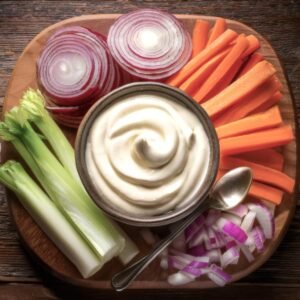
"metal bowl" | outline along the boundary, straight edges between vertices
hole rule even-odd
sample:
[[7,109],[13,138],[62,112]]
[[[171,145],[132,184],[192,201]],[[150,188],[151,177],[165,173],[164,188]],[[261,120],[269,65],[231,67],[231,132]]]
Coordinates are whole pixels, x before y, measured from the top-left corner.
[[[163,84],[151,82],[144,82],[140,83],[132,83],[121,87],[108,94],[102,98],[91,107],[85,116],[79,128],[75,145],[76,165],[81,179],[87,191],[96,204],[106,213],[116,220],[133,226],[150,227],[155,227],[167,225],[175,222],[189,215],[207,196],[215,180],[217,174],[219,162],[219,145],[217,135],[213,126],[208,116],[201,106],[190,97],[178,89]],[[176,208],[160,215],[150,216],[140,216],[132,215],[109,205],[98,193],[90,177],[86,163],[85,155],[88,136],[92,125],[97,117],[107,108],[126,96],[137,95],[135,94],[148,93],[156,94],[168,97],[190,110],[196,115],[202,124],[207,134],[210,146],[209,170],[202,186],[193,199],[187,203],[187,205],[180,208]]]

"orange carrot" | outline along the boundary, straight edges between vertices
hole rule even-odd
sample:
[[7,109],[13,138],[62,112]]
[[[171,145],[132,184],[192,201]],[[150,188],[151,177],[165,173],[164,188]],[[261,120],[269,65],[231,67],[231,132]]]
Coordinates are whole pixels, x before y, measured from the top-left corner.
[[207,45],[209,45],[217,39],[221,34],[225,32],[227,25],[226,27],[226,23],[225,19],[221,18],[218,18],[215,23],[215,24],[212,29],[210,33],[209,39],[208,40]]
[[258,181],[253,181],[249,190],[248,196],[249,195],[259,199],[263,199],[278,205],[280,204],[283,198],[283,191],[265,184],[257,182]]
[[271,77],[276,71],[274,67],[269,63],[265,61],[261,61],[255,66],[247,73],[243,76],[235,81],[220,93],[203,104],[203,107],[212,119],[227,108],[240,101],[246,96],[248,95]]
[[241,119],[253,112],[256,109],[266,102],[282,87],[277,77],[272,77],[264,83],[251,93],[247,95],[238,103],[232,106],[226,110],[213,121],[216,128],[224,124]]
[[194,95],[193,94],[197,89],[213,71],[217,66],[224,58],[228,53],[230,49],[226,49],[217,55],[207,62],[202,66],[185,81],[178,87],[185,92],[190,95]]
[[289,193],[292,193],[295,185],[295,180],[284,173],[262,165],[245,160],[233,157],[222,157],[220,161],[220,168],[224,170],[230,170],[241,166],[245,166],[251,168],[253,176],[253,179],[264,183],[269,184]]
[[172,86],[177,86],[177,87],[181,84],[200,67],[206,62],[227,47],[230,43],[238,34],[232,30],[228,29],[213,42],[202,51],[193,58],[177,73],[167,80],[167,83]]
[[274,106],[265,112],[252,115],[244,118],[221,126],[216,128],[216,131],[219,139],[240,135],[266,129],[272,128],[278,126],[282,124],[282,120],[280,112],[278,106]]
[[247,40],[244,35],[240,35],[236,43],[227,55],[223,60],[217,67],[195,94],[194,99],[199,103],[203,102],[203,100],[213,88],[217,86],[218,84],[227,73],[233,65],[237,62],[248,45]]
[[196,56],[196,55],[204,49],[207,43],[208,39],[209,29],[210,27],[209,22],[203,20],[197,19],[199,20],[196,20],[193,31],[192,40],[193,48],[192,57]]
[[245,58],[249,55],[251,54],[258,49],[259,49],[260,45],[259,41],[256,36],[252,35],[250,35],[246,37],[248,41],[248,47],[245,52],[244,52],[242,57]]
[[223,155],[230,155],[242,153],[252,151],[270,148],[281,146],[287,144],[292,141],[294,138],[292,127],[288,125],[285,125],[280,127],[261,131],[253,133],[222,139],[219,142],[220,146],[220,150]]
[[261,150],[243,153],[238,155],[237,157],[245,160],[260,164],[270,168],[272,168],[276,170],[281,171],[283,170],[284,162],[284,158],[282,154],[272,149],[263,149],[265,150]]
[[273,106],[277,105],[280,100],[281,100],[283,96],[281,92],[278,91],[275,93],[265,102],[253,111],[251,112],[254,113],[258,113],[266,111],[268,109]]
[[239,73],[237,78],[239,78],[245,74],[251,69],[259,62],[263,60],[264,58],[261,54],[257,53],[253,53],[255,54],[252,54],[248,61],[245,64],[242,69],[240,73]]
[[230,69],[227,73],[222,79],[219,83],[204,99],[204,101],[209,99],[213,97],[219,93],[227,87],[234,79],[236,75],[239,71],[243,63],[243,60],[241,59],[235,62],[235,63]]

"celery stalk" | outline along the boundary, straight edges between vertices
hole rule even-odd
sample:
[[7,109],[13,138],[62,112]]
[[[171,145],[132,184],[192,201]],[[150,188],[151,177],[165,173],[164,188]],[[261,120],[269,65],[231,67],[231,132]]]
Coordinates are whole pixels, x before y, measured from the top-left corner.
[[21,107],[27,114],[28,120],[34,123],[42,133],[48,141],[54,152],[62,164],[79,183],[82,184],[77,171],[75,161],[75,157],[73,148],[63,133],[44,107],[45,102],[43,96],[39,90],[36,91],[32,89],[28,89],[24,94],[21,100]]
[[108,219],[92,201],[81,187],[64,168],[61,164],[43,142],[38,134],[33,130],[20,108],[16,107],[5,115],[5,123],[11,134],[16,136],[22,143],[38,166],[43,175],[42,178],[36,178],[41,182],[43,186],[47,185],[47,191],[54,202],[95,252],[105,262],[118,255],[124,246],[125,240]]
[[[42,133],[49,143],[58,158],[62,164],[80,184],[81,188],[85,191],[78,174],[76,167],[74,150],[59,127],[54,121],[44,106],[45,101],[43,96],[39,90],[28,89],[24,94],[21,100],[21,107],[27,114],[28,120],[34,124]],[[124,250],[120,253],[119,258],[125,265],[128,262],[139,252],[136,246],[125,233],[116,223],[114,226],[121,234],[125,239],[125,245]],[[89,198],[88,195],[85,196]]]
[[0,182],[2,183],[16,193],[20,201],[25,208],[35,221],[54,243],[77,268],[84,278],[90,277],[98,271],[103,264],[103,261],[95,254],[71,225],[65,218],[60,211],[36,183],[31,178],[26,172],[20,164],[14,161],[8,161],[0,167]]

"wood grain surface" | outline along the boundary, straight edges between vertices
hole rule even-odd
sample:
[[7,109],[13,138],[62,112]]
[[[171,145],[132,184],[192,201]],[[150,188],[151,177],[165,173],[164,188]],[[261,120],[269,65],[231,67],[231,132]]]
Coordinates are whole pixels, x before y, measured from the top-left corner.
[[[216,15],[240,20],[248,24],[268,38],[272,45],[281,57],[289,78],[296,101],[298,120],[300,116],[300,53],[299,34],[300,6],[299,1],[162,1],[27,1],[0,1],[0,97],[4,97],[6,87],[17,58],[30,40],[45,27],[60,20],[82,14],[124,12],[140,7],[156,7],[169,10],[175,13],[187,13],[211,15]],[[183,299],[207,297],[211,299],[228,299],[242,294],[244,299],[262,299],[267,297],[271,299],[299,299],[300,273],[300,242],[298,236],[300,229],[300,213],[297,209],[295,217],[287,235],[278,250],[268,262],[255,273],[239,282],[222,290],[218,290],[184,293],[177,291],[160,294],[164,299]],[[76,291],[66,286],[56,282],[33,264],[20,246],[14,229],[9,219],[5,199],[0,196],[0,280],[10,283],[2,285],[0,291],[0,299],[57,299],[61,298],[68,299],[102,299],[120,298],[114,294],[100,296],[99,292],[89,293]],[[141,294],[122,294],[122,300],[130,297],[151,299],[159,294],[149,291]],[[297,193],[298,204],[300,199]]]

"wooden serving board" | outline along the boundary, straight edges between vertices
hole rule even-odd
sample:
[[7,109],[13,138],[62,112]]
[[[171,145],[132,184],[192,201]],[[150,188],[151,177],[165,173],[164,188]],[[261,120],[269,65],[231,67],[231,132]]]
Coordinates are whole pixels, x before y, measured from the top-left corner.
[[[12,217],[22,242],[31,255],[46,269],[55,276],[69,283],[79,286],[100,289],[109,289],[111,276],[123,268],[117,260],[112,261],[91,278],[83,279],[75,268],[69,261],[55,246],[39,228],[11,192],[7,191],[7,198]],[[16,65],[6,93],[4,105],[4,112],[9,110],[18,103],[24,91],[29,87],[37,88],[36,73],[36,60],[45,42],[52,32],[61,27],[71,25],[82,25],[107,35],[110,26],[119,15],[87,15],[64,20],[45,29],[30,42],[21,55]],[[293,216],[296,204],[295,197],[286,195],[284,200],[276,211],[276,226],[274,239],[268,243],[265,251],[257,257],[251,265],[241,257],[240,262],[227,271],[232,274],[234,282],[235,281],[251,273],[265,262],[277,248],[285,233]],[[276,67],[278,76],[283,86],[284,99],[279,104],[285,122],[291,124],[295,130],[294,102],[283,70],[278,57],[268,42],[254,30],[244,24],[231,20],[227,20],[228,26],[239,33],[252,34],[256,35],[261,43],[260,52]],[[164,289],[172,287],[166,281],[168,274],[159,268],[159,262],[155,260],[129,288],[134,289]],[[293,142],[284,148],[285,166],[285,172],[295,179],[297,162],[296,142]],[[217,18],[204,16],[188,15],[177,15],[191,33],[195,19],[201,18],[213,23]],[[142,256],[150,249],[137,234],[138,229],[131,227],[126,227],[129,234],[138,245]],[[204,278],[180,287],[180,289],[201,288],[207,288],[216,286],[210,281]],[[1,154],[1,162],[13,158],[20,159],[11,146],[3,142]],[[76,132],[63,127],[65,133],[73,143]]]

